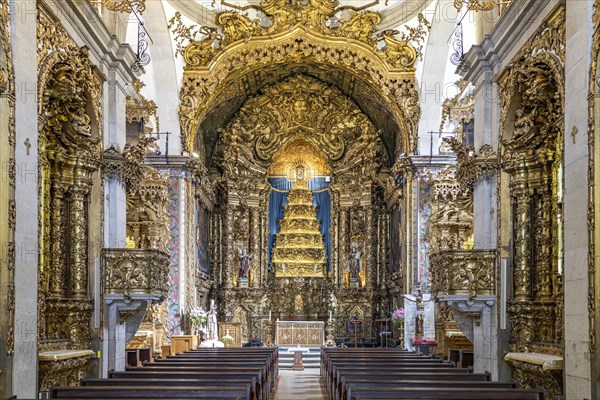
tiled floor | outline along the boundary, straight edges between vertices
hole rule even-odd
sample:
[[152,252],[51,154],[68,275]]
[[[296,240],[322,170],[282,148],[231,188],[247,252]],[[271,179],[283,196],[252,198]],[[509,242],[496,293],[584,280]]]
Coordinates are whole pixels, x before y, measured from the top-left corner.
[[275,393],[275,400],[324,400],[325,396],[319,382],[319,377],[320,369],[312,368],[303,371],[279,370],[279,381]]

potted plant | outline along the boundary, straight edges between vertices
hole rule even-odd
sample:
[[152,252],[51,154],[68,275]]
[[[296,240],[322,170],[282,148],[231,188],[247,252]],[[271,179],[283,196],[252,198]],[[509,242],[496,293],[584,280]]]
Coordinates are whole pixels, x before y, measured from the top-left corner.
[[234,343],[235,339],[229,334],[229,329],[227,329],[227,333],[221,339],[225,346],[226,347],[231,347]]

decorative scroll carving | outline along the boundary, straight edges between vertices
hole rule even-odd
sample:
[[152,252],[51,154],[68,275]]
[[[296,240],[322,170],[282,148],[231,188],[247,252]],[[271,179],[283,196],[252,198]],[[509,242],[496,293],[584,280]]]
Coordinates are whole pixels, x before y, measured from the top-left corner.
[[142,165],[144,161],[145,156],[149,153],[149,149],[154,148],[156,143],[157,137],[152,137],[140,136],[137,142],[126,144],[121,155],[113,146],[105,151],[106,163],[105,173],[115,174],[120,181],[124,184],[128,192],[134,192],[138,190],[143,179],[147,176],[151,176],[157,172],[154,168]]
[[163,300],[168,292],[168,287],[169,255],[159,250],[151,249],[103,249],[103,260],[105,272],[105,289],[107,294],[121,294],[127,298],[135,294],[154,295]]
[[[514,253],[513,276],[513,296],[507,311],[512,329],[510,344],[510,351],[562,355],[562,333],[558,333],[556,329],[562,329],[562,286],[559,279],[558,258],[563,256],[551,249],[558,248],[559,233],[558,228],[560,189],[559,169],[562,162],[564,125],[563,116],[564,105],[565,11],[563,6],[559,6],[541,25],[533,36],[518,53],[498,79],[501,103],[501,113],[502,167],[509,175],[509,187],[513,208],[513,233]],[[542,375],[532,374],[527,365],[515,364],[514,375],[521,385],[545,387],[548,381]],[[552,392],[558,394],[554,386]]]
[[[381,142],[372,123],[356,106],[353,102],[336,89],[312,78],[304,76],[296,76],[276,85],[265,88],[260,96],[250,98],[241,109],[238,114],[222,133],[223,143],[228,147],[225,160],[228,164],[234,158],[257,159],[266,167],[273,161],[273,155],[294,138],[301,137],[315,146],[328,157],[328,161],[337,167],[343,155],[351,166],[364,160],[381,146]],[[349,146],[355,141],[354,147]],[[246,144],[251,143],[251,149]]]
[[202,206],[209,211],[212,211],[216,204],[216,188],[209,176],[208,170],[201,161],[191,158],[187,165],[187,166],[192,176],[192,182],[195,188],[195,195],[199,200]]
[[483,0],[454,0],[454,6],[458,11],[462,10],[463,6],[467,5],[469,11],[490,11],[497,7],[501,4],[506,2],[510,2],[510,0],[491,0],[487,1]]
[[466,243],[473,231],[473,200],[471,191],[463,189],[456,179],[456,170],[450,166],[435,174],[432,174],[431,178],[432,186],[432,193],[434,202],[430,222],[430,227],[431,245],[430,254],[444,250],[461,250],[465,248]]
[[82,378],[86,377],[92,351],[66,352],[56,352],[40,353],[40,367],[39,371],[40,381],[40,391],[47,391],[56,386],[78,386]]
[[524,388],[543,388],[548,394],[551,399],[562,394],[563,379],[562,376],[562,370],[546,369],[542,366],[523,361],[511,360],[511,363],[513,367],[513,378]]
[[[156,122],[155,132],[160,132],[159,121],[156,104],[153,100],[149,100],[141,94],[141,90],[145,85],[145,83],[139,80],[132,81],[132,83],[136,96],[126,96],[126,118],[128,123],[138,122],[139,123],[143,121],[147,122],[152,115]],[[139,133],[148,133],[144,126],[144,132]]]
[[145,4],[146,0],[90,0],[92,4],[98,4],[104,7],[109,10],[117,12],[128,13],[135,12],[141,14],[145,11]]
[[480,179],[490,180],[496,172],[498,168],[498,157],[492,146],[485,144],[476,153],[473,146],[463,146],[456,138],[445,138],[443,139],[457,156],[456,179],[465,190],[472,190],[476,182]]
[[430,255],[431,277],[431,292],[436,297],[442,295],[447,296],[468,294],[469,298],[474,298],[478,295],[490,295],[494,293],[494,281],[495,262],[496,258],[494,250],[450,250],[446,251],[441,251]]
[[159,171],[151,167],[140,182],[136,190],[130,190],[127,195],[127,226],[128,236],[134,239],[137,248],[146,249],[157,249],[167,253],[167,245],[169,234],[169,217],[167,209],[168,205],[168,188],[169,178],[161,175]]
[[[37,53],[39,69],[38,84],[38,105],[40,117],[39,151],[40,169],[39,191],[40,207],[40,271],[38,305],[38,340],[40,352],[55,350],[88,351],[91,347],[91,336],[90,327],[93,305],[88,296],[88,272],[90,268],[89,240],[90,218],[91,208],[99,204],[90,199],[97,171],[102,163],[101,135],[102,129],[101,105],[101,83],[90,62],[86,47],[79,48],[67,34],[60,23],[41,5],[38,9],[37,30],[38,46]],[[80,360],[66,360],[55,367],[72,369],[62,375],[74,378],[84,373],[88,362],[87,358]],[[40,383],[49,382],[54,373],[48,372],[48,376],[40,374]],[[47,366],[40,356],[40,371],[44,371]]]
[[[46,144],[46,149],[55,149],[77,157],[86,157],[96,160],[101,160],[101,145],[99,140],[101,131],[101,84],[94,72],[88,58],[88,50],[84,47],[79,49],[60,25],[44,12],[39,12],[37,30],[38,40],[38,65],[43,66],[38,80],[39,96],[39,109],[43,110],[46,122],[42,130],[42,137]],[[93,113],[90,117],[87,111],[88,97]]]
[[474,116],[474,97],[472,93],[465,93],[468,88],[468,82],[463,80],[459,80],[455,84],[458,89],[458,93],[453,97],[445,99],[442,108],[442,116],[440,126],[440,132],[444,131],[445,126],[447,122],[454,122],[460,124],[473,120]]
[[[184,85],[180,94],[181,104],[179,111],[181,121],[184,150],[189,150],[192,146],[197,131],[211,105],[231,84],[230,80],[274,64],[281,65],[289,62],[321,65],[328,69],[351,69],[360,79],[375,85],[386,98],[398,123],[402,124],[408,134],[403,140],[403,148],[408,151],[416,145],[416,127],[420,112],[414,78],[414,63],[418,54],[410,43],[417,42],[428,29],[428,24],[422,17],[420,26],[398,37],[398,32],[387,32],[379,38],[368,37],[379,17],[374,13],[356,14],[336,28],[331,28],[326,24],[335,8],[335,0],[325,0],[320,2],[294,3],[278,1],[264,1],[257,7],[271,24],[265,27],[236,12],[220,13],[216,20],[220,30],[184,26],[178,14],[168,24],[177,38],[177,52],[183,55],[186,65]],[[383,46],[374,46],[379,40]]]

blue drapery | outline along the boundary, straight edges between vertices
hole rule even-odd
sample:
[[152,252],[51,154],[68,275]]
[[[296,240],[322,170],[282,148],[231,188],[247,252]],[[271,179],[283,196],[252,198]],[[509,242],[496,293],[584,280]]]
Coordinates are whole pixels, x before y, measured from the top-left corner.
[[[269,266],[271,265],[272,255],[272,249],[275,242],[275,236],[279,231],[279,222],[283,217],[283,206],[287,205],[287,200],[288,192],[294,184],[285,177],[272,177],[267,180],[273,189],[270,194],[269,203],[269,218],[268,222],[269,228],[268,246],[269,262]],[[308,182],[309,189],[313,191],[313,204],[319,207],[317,213],[317,218],[320,222],[320,232],[324,235],[324,239],[327,253],[327,269],[329,272],[330,262],[330,233],[329,231],[331,223],[330,218],[330,195],[327,189],[329,182],[325,177],[317,177]]]

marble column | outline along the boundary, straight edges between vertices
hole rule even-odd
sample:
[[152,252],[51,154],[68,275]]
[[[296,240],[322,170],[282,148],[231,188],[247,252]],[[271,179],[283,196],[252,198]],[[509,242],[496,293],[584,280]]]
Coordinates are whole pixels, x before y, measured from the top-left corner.
[[[126,133],[125,104],[124,99],[126,94],[123,88],[124,84],[117,80],[118,72],[110,69],[109,74],[113,83],[104,82],[103,87],[103,145],[106,150],[114,145],[118,151],[122,151],[126,143]],[[126,243],[126,188],[115,175],[106,175],[104,182],[104,247],[111,248],[124,248]]]
[[[15,336],[14,353],[12,364],[12,394],[19,398],[32,399],[37,398],[37,325],[38,279],[38,252],[39,242],[37,201],[38,203],[38,171],[37,167],[38,141],[37,75],[38,71],[36,50],[37,46],[36,30],[37,2],[33,0],[24,0],[19,2],[19,6],[12,8],[11,25],[13,60],[15,79],[17,85],[15,111],[15,127],[16,135],[15,156],[16,170],[15,203],[16,213],[15,238],[16,243],[14,280],[15,286],[14,317]],[[24,145],[26,140],[30,146]]]

